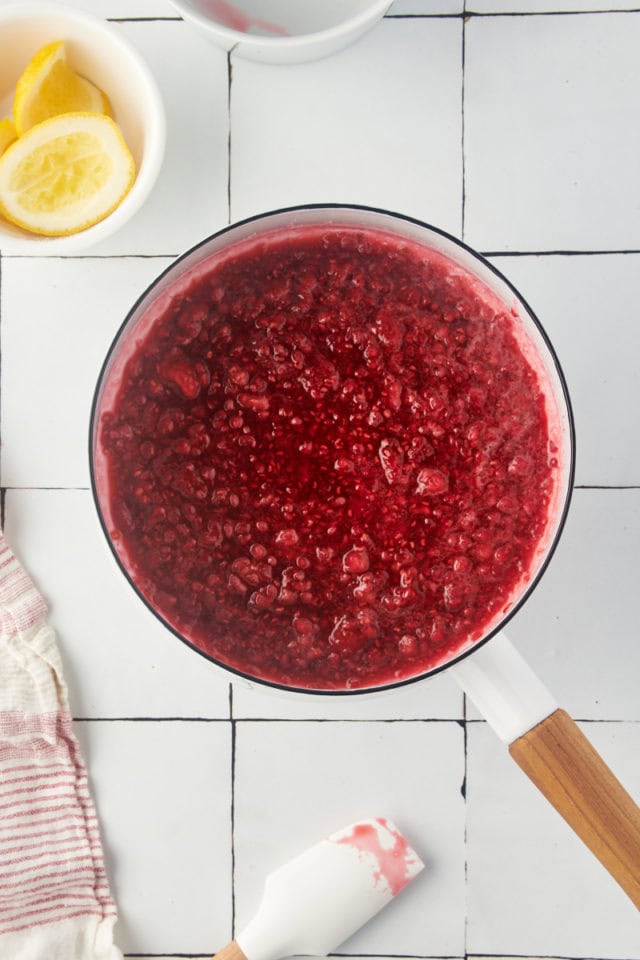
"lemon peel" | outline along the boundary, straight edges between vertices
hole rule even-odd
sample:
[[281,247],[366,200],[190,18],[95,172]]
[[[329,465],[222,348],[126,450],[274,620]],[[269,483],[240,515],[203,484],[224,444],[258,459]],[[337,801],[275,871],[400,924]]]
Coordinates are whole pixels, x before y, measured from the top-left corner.
[[5,118],[5,119],[0,120],[0,157],[4,152],[8,146],[16,140],[17,136],[14,125],[10,119]]
[[40,48],[30,61],[16,84],[13,109],[15,127],[19,137],[34,126],[53,116],[73,112],[92,112],[110,115],[111,111],[108,99],[102,91],[88,80],[76,73],[67,63],[65,41],[55,41]]
[[33,127],[11,145],[0,158],[0,212],[9,221],[31,232],[47,236],[62,236],[78,232],[91,226],[108,216],[121,202],[131,187],[135,178],[135,163],[119,129],[112,119],[101,113],[75,112],[53,117]]

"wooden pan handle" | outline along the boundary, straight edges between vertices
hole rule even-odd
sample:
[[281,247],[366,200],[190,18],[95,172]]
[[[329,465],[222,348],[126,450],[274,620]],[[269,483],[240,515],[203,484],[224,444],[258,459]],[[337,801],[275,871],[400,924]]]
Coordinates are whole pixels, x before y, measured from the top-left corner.
[[247,960],[245,955],[235,940],[234,940],[213,956],[212,960]]
[[640,809],[612,773],[576,724],[565,711],[559,709],[509,745],[509,751],[517,763],[616,880],[640,910]]

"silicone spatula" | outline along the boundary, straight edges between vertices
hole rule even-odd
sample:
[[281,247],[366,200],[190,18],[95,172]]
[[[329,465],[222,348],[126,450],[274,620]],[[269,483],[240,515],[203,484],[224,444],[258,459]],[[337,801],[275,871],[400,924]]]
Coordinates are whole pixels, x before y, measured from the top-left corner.
[[353,824],[331,835],[267,876],[263,897],[255,915],[234,941],[215,955],[214,960],[274,960],[300,954],[324,956],[345,940],[392,900],[423,868],[424,864],[393,824],[384,818],[374,818]]

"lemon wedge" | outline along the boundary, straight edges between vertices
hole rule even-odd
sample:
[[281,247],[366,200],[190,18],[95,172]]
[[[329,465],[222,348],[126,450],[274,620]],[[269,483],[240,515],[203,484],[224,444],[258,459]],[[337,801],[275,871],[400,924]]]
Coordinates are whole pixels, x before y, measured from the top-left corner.
[[17,136],[14,125],[11,120],[7,118],[0,120],[0,154],[1,156],[9,145],[16,140]]
[[56,41],[43,46],[33,57],[17,82],[14,101],[14,124],[19,137],[37,124],[53,116],[71,112],[82,112],[111,113],[108,99],[104,93],[92,83],[75,72],[67,63],[64,41]]
[[127,194],[135,178],[135,163],[118,127],[112,119],[102,114],[78,112],[53,117],[33,127],[11,145],[0,158],[0,212],[6,219],[31,232],[49,236],[67,235],[87,228],[108,216]]

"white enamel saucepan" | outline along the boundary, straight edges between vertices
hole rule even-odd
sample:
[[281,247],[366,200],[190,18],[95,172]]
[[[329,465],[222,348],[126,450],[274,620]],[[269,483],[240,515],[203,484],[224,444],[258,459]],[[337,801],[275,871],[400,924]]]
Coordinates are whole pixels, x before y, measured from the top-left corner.
[[[153,283],[133,308],[116,337],[103,366],[93,404],[90,444],[92,486],[101,523],[119,565],[144,602],[153,607],[136,585],[122,552],[110,537],[111,522],[100,433],[102,415],[111,408],[128,354],[147,329],[154,311],[149,309],[184,275],[229,246],[273,231],[321,224],[381,230],[436,251],[476,278],[485,300],[495,298],[498,312],[511,311],[520,348],[538,375],[545,397],[550,443],[555,445],[558,463],[556,488],[549,510],[546,527],[529,570],[507,604],[498,611],[481,639],[464,643],[429,670],[401,679],[403,683],[419,680],[447,668],[505,743],[514,759],[605,866],[636,905],[640,907],[640,811],[569,716],[560,709],[549,692],[500,631],[531,593],[546,567],[558,541],[567,514],[574,474],[574,428],[568,393],[556,355],[540,323],[518,292],[494,267],[468,247],[443,232],[412,219],[384,211],[347,205],[313,205],[272,212],[228,227],[184,255]],[[183,640],[197,650],[197,646],[156,610],[156,615]],[[300,692],[356,693],[365,691],[305,690]],[[221,666],[230,667],[214,657],[208,657]]]

